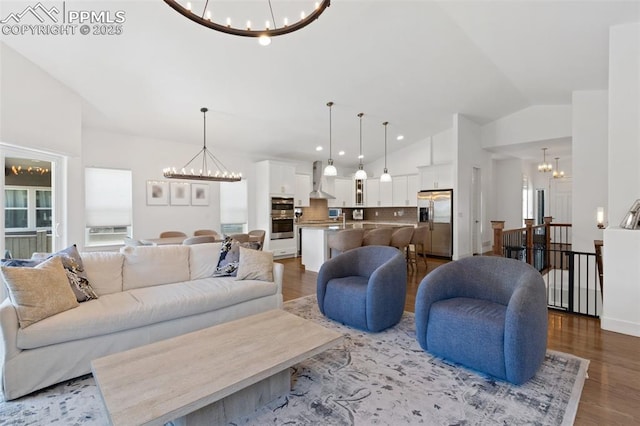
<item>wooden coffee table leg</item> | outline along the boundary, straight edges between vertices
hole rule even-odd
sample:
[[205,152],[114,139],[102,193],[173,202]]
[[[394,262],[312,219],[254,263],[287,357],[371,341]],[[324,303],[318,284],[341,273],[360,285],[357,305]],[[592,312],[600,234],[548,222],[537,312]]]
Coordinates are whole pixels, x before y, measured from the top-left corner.
[[226,424],[236,418],[252,414],[255,410],[284,395],[289,393],[291,389],[291,374],[289,368],[282,371],[226,397],[221,400],[200,409],[189,414],[184,418],[174,422],[177,425],[197,426],[202,425],[210,426]]

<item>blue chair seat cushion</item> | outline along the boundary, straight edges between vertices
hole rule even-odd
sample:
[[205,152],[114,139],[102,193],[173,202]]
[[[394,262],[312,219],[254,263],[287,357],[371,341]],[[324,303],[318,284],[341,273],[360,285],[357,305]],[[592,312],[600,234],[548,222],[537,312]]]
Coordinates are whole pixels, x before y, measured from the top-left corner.
[[345,277],[332,279],[327,282],[326,291],[324,298],[324,312],[326,316],[336,321],[361,329],[366,330],[367,328],[366,317],[366,296],[368,284],[368,277],[358,276],[349,276]]
[[427,328],[427,350],[431,353],[469,367],[492,375],[499,378],[506,379],[504,346],[504,335],[506,311],[506,306],[487,300],[458,297],[438,301],[432,304],[429,313],[429,318]]

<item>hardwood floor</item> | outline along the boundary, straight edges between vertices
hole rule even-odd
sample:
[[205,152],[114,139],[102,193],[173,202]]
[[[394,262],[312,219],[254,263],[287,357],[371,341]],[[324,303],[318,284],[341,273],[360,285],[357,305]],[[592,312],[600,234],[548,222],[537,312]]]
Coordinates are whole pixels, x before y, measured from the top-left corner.
[[[576,425],[633,425],[640,424],[640,338],[602,330],[598,319],[567,314],[557,311],[549,310],[548,349],[569,353],[590,360],[587,379],[582,394],[575,422]],[[306,272],[301,265],[300,258],[277,260],[285,265],[283,284],[283,296],[285,301],[315,293],[317,273]],[[445,262],[440,260],[429,259],[427,268],[419,261],[418,270],[408,275],[406,310],[413,312],[416,292],[420,282],[427,273]]]

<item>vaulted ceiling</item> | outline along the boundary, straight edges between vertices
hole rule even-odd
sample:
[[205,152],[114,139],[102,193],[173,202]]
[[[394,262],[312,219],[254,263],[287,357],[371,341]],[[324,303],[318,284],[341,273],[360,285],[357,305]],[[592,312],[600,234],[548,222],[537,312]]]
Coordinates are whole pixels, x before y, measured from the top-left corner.
[[[66,8],[115,11],[123,10],[126,15],[122,35],[24,36],[3,36],[3,41],[79,94],[84,99],[83,126],[199,145],[202,141],[202,106],[208,106],[208,143],[214,147],[222,145],[257,156],[303,160],[327,159],[329,134],[327,101],[333,101],[333,152],[337,165],[350,166],[357,162],[358,140],[358,113],[362,111],[365,161],[383,156],[383,121],[389,121],[389,151],[406,146],[451,127],[453,113],[463,113],[482,125],[532,105],[570,104],[573,90],[607,89],[609,26],[640,21],[640,1],[357,1],[335,0],[317,21],[298,32],[274,38],[270,46],[260,46],[256,40],[219,33],[191,22],[159,1],[66,1]],[[0,18],[23,9],[33,2],[3,0]],[[266,1],[238,2],[239,14],[246,16],[253,7],[264,7]],[[280,3],[272,0],[276,14]],[[322,153],[315,150],[317,145],[325,146]],[[346,154],[340,158],[336,153],[342,149]]]

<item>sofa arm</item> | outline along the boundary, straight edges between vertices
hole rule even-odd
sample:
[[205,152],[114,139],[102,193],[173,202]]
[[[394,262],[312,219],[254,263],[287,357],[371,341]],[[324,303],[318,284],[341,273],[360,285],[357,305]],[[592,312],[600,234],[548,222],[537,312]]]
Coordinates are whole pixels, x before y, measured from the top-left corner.
[[277,294],[282,294],[283,290],[283,281],[284,269],[284,265],[280,263],[274,262],[273,265],[273,276],[274,282],[277,286]]
[[546,353],[548,326],[548,314],[545,284],[540,274],[532,268],[522,275],[506,309],[504,340],[504,349],[507,379],[514,383],[522,383],[532,376],[543,361]]
[[351,269],[353,268],[353,264],[357,261],[356,255],[356,251],[350,250],[339,255],[324,262],[321,266],[317,276],[317,300],[320,311],[324,314],[324,299],[327,284],[331,279],[344,277],[352,275]]
[[8,360],[16,356],[16,355],[22,351],[17,347],[17,337],[19,325],[17,313],[9,298],[6,298],[0,305],[0,338],[2,343],[2,347],[0,350],[0,359],[2,362],[2,366],[4,366]]
[[415,312],[416,336],[419,343],[423,349],[428,350],[427,345],[427,326],[431,305],[437,301],[460,296],[458,293],[459,283],[464,279],[462,270],[456,264],[460,261],[455,261],[440,266],[425,276],[419,285],[415,301]]

